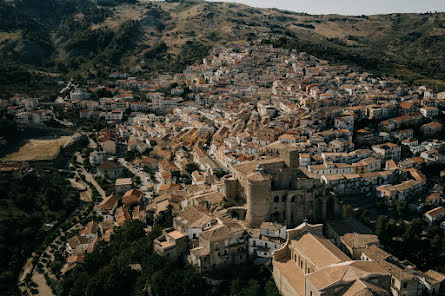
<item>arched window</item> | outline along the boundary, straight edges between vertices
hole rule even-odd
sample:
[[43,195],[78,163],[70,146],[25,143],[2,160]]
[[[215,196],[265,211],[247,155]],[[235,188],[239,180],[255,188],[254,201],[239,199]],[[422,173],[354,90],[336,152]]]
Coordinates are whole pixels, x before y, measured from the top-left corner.
[[291,198],[291,202],[295,202],[295,196],[292,196]]

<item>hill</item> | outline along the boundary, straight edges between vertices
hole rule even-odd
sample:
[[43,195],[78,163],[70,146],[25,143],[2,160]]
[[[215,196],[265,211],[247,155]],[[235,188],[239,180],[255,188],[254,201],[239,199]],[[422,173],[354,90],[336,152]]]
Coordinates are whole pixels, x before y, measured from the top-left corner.
[[445,13],[411,14],[395,14],[368,16],[310,15],[274,9],[258,9],[239,4],[196,1],[168,2],[136,2],[132,0],[50,0],[46,1],[17,0],[0,3],[0,91],[6,96],[19,91],[49,96],[54,94],[54,81],[63,77],[74,77],[77,81],[88,80],[105,80],[109,71],[138,71],[147,77],[157,71],[180,71],[187,65],[201,60],[211,47],[221,44],[234,43],[242,44],[247,41],[260,39],[278,46],[298,49],[333,62],[354,65],[381,75],[391,75],[407,81],[443,89],[445,77]]

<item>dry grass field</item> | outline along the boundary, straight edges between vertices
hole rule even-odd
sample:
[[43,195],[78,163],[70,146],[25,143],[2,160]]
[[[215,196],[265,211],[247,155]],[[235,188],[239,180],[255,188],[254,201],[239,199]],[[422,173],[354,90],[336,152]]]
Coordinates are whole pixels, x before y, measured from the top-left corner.
[[28,141],[27,143],[20,147],[18,151],[10,154],[1,159],[3,161],[30,161],[49,160],[53,159],[57,156],[60,151],[60,146],[64,147],[72,141],[72,136],[63,136],[59,138],[47,140],[43,139],[33,139]]

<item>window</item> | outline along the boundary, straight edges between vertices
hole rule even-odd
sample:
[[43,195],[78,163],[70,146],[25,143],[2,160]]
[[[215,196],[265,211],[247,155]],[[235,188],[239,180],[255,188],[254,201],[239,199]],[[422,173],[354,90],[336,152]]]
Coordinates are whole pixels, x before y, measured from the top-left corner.
[[295,202],[295,196],[292,196],[291,201],[291,202]]
[[215,243],[214,247],[216,251],[220,249],[219,248],[218,243]]
[[406,281],[404,284],[403,282],[403,288],[407,288],[408,283],[407,285]]
[[287,197],[286,196],[282,196],[282,202],[286,202]]
[[274,197],[274,202],[277,203],[279,202],[279,197],[277,196]]

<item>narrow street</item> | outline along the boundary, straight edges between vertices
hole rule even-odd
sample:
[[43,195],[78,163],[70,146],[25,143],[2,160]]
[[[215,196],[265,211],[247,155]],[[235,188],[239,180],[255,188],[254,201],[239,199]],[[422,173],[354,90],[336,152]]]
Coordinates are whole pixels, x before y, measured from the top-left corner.
[[149,174],[143,171],[144,170],[139,170],[136,168],[131,164],[124,160],[124,158],[119,158],[118,160],[119,164],[120,164],[125,167],[132,173],[137,176],[141,179],[141,185],[140,190],[144,192],[149,191],[149,189],[154,187],[154,184],[150,178]]
[[96,181],[93,175],[87,171],[86,170],[83,165],[83,162],[84,160],[80,153],[77,153],[76,155],[78,164],[79,164],[81,170],[83,175],[85,176],[86,181],[87,181],[93,184],[96,189],[103,199],[104,198],[106,197],[106,193]]
[[[76,223],[66,231],[62,231],[47,247],[39,258],[39,262],[38,263],[43,265],[42,273],[38,273],[36,266],[32,264],[32,256],[28,259],[19,278],[19,283],[24,283],[26,277],[30,272],[32,281],[37,284],[36,290],[38,291],[38,295],[50,296],[54,295],[51,288],[46,281],[44,273],[48,273],[50,277],[54,277],[51,272],[47,267],[54,259],[54,252],[50,246],[55,244],[59,249],[63,250],[65,246],[60,237],[68,232],[81,230],[83,226],[79,223]],[[105,191],[101,187],[94,179],[94,177],[81,166],[81,172],[85,177],[86,180],[92,184],[103,198],[105,197]],[[23,293],[31,294],[30,287],[21,284],[20,289]],[[85,213],[86,207],[85,207],[80,211],[76,215],[80,216]],[[84,162],[81,156],[78,152],[76,160]],[[92,192],[90,186],[86,184],[89,195]],[[44,254],[47,254],[47,263],[43,262]],[[71,215],[69,219],[73,218]],[[95,206],[93,208],[94,211]]]

